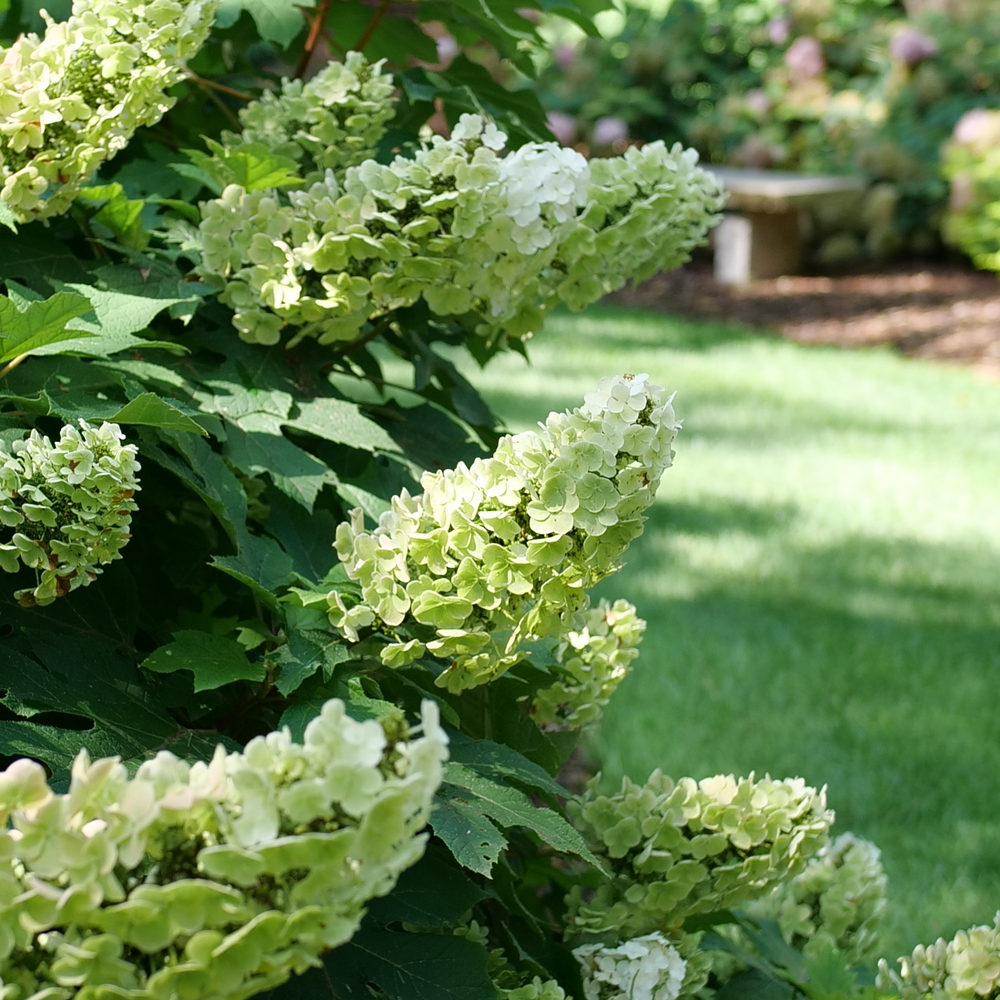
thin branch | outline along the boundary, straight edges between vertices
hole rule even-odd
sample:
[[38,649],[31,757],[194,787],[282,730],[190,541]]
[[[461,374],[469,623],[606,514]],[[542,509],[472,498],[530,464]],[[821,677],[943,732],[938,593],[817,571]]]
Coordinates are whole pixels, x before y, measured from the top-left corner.
[[331,5],[332,0],[320,0],[316,13],[311,23],[309,33],[305,42],[303,52],[297,65],[294,75],[294,79],[300,79],[305,73],[321,34]]
[[0,372],[0,379],[4,378],[7,374],[22,363],[30,355],[30,351],[17,356],[6,365]]
[[212,89],[247,102],[255,101],[254,97],[243,92],[211,80],[201,77],[189,69],[184,69],[185,75],[194,83],[202,87]]
[[337,352],[342,357],[349,355],[364,346],[382,333],[391,326],[387,320],[375,325],[369,332],[346,345],[343,349]]
[[196,84],[217,107],[236,129],[242,129],[242,125],[238,117],[232,110],[218,95],[215,91],[201,82],[196,82]]
[[354,47],[356,51],[362,52],[370,41],[379,27],[387,12],[390,5],[391,0],[381,0],[380,5],[373,15],[363,34]]

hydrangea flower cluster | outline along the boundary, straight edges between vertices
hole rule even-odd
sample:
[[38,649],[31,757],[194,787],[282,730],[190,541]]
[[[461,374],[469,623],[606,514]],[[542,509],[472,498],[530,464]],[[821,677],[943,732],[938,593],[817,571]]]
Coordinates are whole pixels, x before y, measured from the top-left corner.
[[33,429],[28,438],[8,445],[0,442],[0,526],[14,530],[9,540],[0,544],[0,569],[15,573],[22,564],[41,572],[36,586],[14,594],[23,606],[45,605],[79,587],[90,584],[101,571],[100,567],[120,557],[120,551],[130,538],[131,512],[138,508],[132,497],[139,487],[136,475],[140,468],[135,445],[123,445],[124,435],[118,425],[106,422],[96,429],[81,419],[78,429],[71,425],[64,426],[56,445]]
[[610,605],[603,598],[596,607],[583,613],[584,625],[578,630],[570,630],[554,652],[562,671],[556,683],[537,692],[531,709],[537,723],[577,728],[596,721],[620,682],[626,676],[639,652],[638,647],[647,623],[637,616],[635,607],[623,599]]
[[58,24],[49,19],[44,38],[25,34],[0,56],[0,198],[23,220],[52,217],[66,211],[83,184],[101,163],[122,150],[138,127],[155,124],[175,101],[164,92],[182,78],[184,61],[198,52],[211,27],[218,0],[75,0],[69,20]]
[[723,910],[764,894],[778,882],[798,872],[825,842],[834,814],[826,809],[825,792],[806,786],[802,779],[775,780],[718,776],[697,782],[689,777],[676,782],[656,770],[643,786],[624,778],[620,793],[600,796],[593,784],[570,808],[578,826],[597,852],[605,856],[614,875],[585,903],[577,889],[569,897],[572,923],[582,932],[599,934],[611,931],[641,934],[677,926],[689,915]]
[[390,892],[399,874],[422,856],[432,798],[440,782],[448,745],[434,702],[423,702],[421,736],[398,717],[358,723],[347,716],[342,701],[331,700],[307,727],[303,744],[294,744],[287,729],[253,739],[242,753],[228,753],[220,746],[211,762],[191,765],[164,751],[140,766],[133,779],[117,757],[91,761],[84,750],[75,761],[68,793],[53,794],[38,763],[21,759],[0,774],[0,842],[0,995],[29,998],[114,997],[120,1000],[246,998],[277,985],[318,962],[319,954],[348,940],[358,927],[367,900]]
[[[616,569],[621,554],[642,528],[642,513],[652,502],[662,474],[672,461],[672,443],[678,429],[670,398],[644,374],[604,378],[579,409],[551,414],[539,430],[502,438],[493,457],[422,477],[423,495],[397,495],[373,532],[366,530],[360,508],[337,528],[335,548],[349,578],[359,585],[360,595],[342,587],[328,592],[329,619],[349,640],[357,641],[359,628],[370,628],[395,638],[380,653],[385,664],[400,668],[427,654],[449,664],[436,681],[454,693],[492,681],[528,655],[522,644],[586,627],[587,589]],[[566,688],[572,711],[588,712],[586,682],[569,675]],[[623,652],[609,649],[603,655],[620,663]],[[602,696],[606,678],[598,683],[598,697]]]
[[815,957],[832,946],[844,954],[848,965],[860,965],[870,959],[877,944],[878,927],[885,907],[887,880],[880,859],[880,852],[875,845],[850,833],[844,833],[821,849],[797,876],[778,885],[772,893],[749,904],[745,909],[752,916],[777,920],[786,940],[809,957]]
[[995,996],[1000,986],[1000,911],[992,927],[983,925],[960,931],[948,942],[940,938],[931,946],[917,946],[911,956],[900,958],[900,973],[893,972],[884,959],[879,962],[878,986],[887,992],[897,993],[905,1000],[916,1000],[925,996],[943,997],[953,1000],[975,1000],[979,998]]
[[[463,115],[448,139],[436,136],[410,159],[399,155],[388,165],[370,159],[342,170],[355,153],[323,149],[328,136],[356,137],[358,150],[383,126],[388,115],[375,111],[380,75],[354,54],[344,68],[327,70],[330,108],[298,84],[242,113],[248,128],[242,139],[268,143],[275,152],[308,154],[309,165],[330,166],[323,177],[313,171],[309,188],[284,194],[229,185],[218,199],[203,203],[199,237],[202,276],[220,289],[222,301],[235,310],[234,323],[243,340],[276,344],[287,326],[292,344],[307,336],[329,344],[354,338],[366,322],[423,299],[437,316],[460,316],[484,338],[521,337],[539,328],[546,311],[561,300],[579,309],[622,284],[677,265],[704,238],[723,202],[716,180],[696,165],[696,153],[653,143],[622,158],[588,163],[579,154],[556,143],[530,143],[504,156],[506,136],[479,115]],[[308,132],[292,130],[311,116],[322,121]],[[358,95],[346,90],[345,80],[365,80]]]
[[373,157],[394,112],[394,84],[392,74],[381,72],[385,60],[371,64],[358,52],[349,52],[343,63],[331,62],[307,82],[284,79],[280,93],[268,92],[239,112],[242,134],[222,133],[225,144],[232,147],[248,143],[263,144],[279,155],[301,162],[306,179],[321,179],[328,168],[339,172]]
[[634,938],[612,948],[597,944],[584,945],[574,949],[574,954],[583,968],[584,1000],[676,1000],[680,995],[686,972],[687,964],[673,944],[658,931],[650,934]]

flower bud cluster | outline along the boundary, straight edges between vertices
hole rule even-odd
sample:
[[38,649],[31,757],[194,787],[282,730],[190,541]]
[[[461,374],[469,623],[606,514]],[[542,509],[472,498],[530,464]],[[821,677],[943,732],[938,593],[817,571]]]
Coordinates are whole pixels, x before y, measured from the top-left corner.
[[613,948],[595,944],[584,945],[574,949],[574,954],[583,968],[584,1000],[678,1000],[684,982],[687,964],[677,949],[659,931],[650,934],[630,939]]
[[44,38],[26,34],[0,53],[0,197],[22,220],[51,217],[65,212],[84,183],[99,165],[123,149],[137,128],[156,123],[175,101],[164,92],[182,78],[184,62],[199,50],[211,27],[218,0],[75,0],[69,20],[58,24],[49,19]]
[[391,73],[381,72],[385,60],[371,64],[358,52],[348,52],[343,63],[331,62],[307,82],[284,79],[280,93],[268,92],[239,112],[242,134],[222,133],[228,147],[248,143],[263,144],[277,154],[299,161],[306,179],[322,179],[325,170],[332,169],[339,173],[372,157],[386,130],[386,124],[394,115],[394,83]]
[[997,912],[993,926],[979,926],[958,932],[950,942],[940,939],[931,946],[917,946],[912,955],[898,959],[901,968],[898,974],[892,971],[884,959],[879,962],[878,986],[887,992],[897,993],[905,1000],[910,1000],[931,995],[956,1000],[972,1000],[995,996],[1000,988],[1000,912]]
[[[436,136],[411,158],[398,156],[388,165],[369,159],[343,170],[355,153],[325,146],[327,135],[354,128],[368,140],[388,117],[375,112],[375,96],[343,98],[362,102],[363,110],[346,116],[338,110],[345,79],[361,80],[366,66],[372,94],[383,79],[356,54],[344,67],[327,69],[334,101],[326,116],[340,125],[292,133],[296,121],[319,115],[317,98],[305,99],[309,85],[287,84],[283,93],[244,110],[244,139],[267,143],[275,152],[307,154],[306,166],[329,167],[324,175],[306,172],[309,188],[286,194],[229,186],[218,199],[202,204],[200,273],[222,290],[222,300],[235,310],[235,325],[244,340],[273,345],[287,326],[293,343],[305,336],[329,343],[352,339],[368,321],[423,299],[435,315],[456,317],[488,339],[523,336],[540,328],[545,312],[561,300],[579,309],[628,280],[677,265],[706,235],[722,202],[713,176],[696,167],[696,153],[653,143],[622,158],[587,163],[581,155],[556,143],[530,143],[504,156],[506,136],[479,115],[463,115],[448,139]],[[301,106],[295,119],[274,109]]]
[[319,954],[348,940],[359,926],[367,900],[390,892],[399,874],[422,855],[427,834],[423,833],[448,746],[433,702],[423,703],[422,735],[409,731],[399,717],[358,723],[346,715],[343,703],[332,699],[306,729],[302,745],[293,742],[287,729],[251,741],[242,753],[228,753],[220,746],[211,762],[190,765],[165,751],[140,766],[133,779],[118,758],[91,761],[84,750],[75,761],[68,793],[53,794],[40,764],[21,759],[0,774],[0,843],[0,995],[52,1000],[79,996],[142,1000],[182,996],[188,1000],[246,997],[268,990],[319,962]]
[[596,721],[620,682],[626,676],[639,652],[638,647],[647,623],[637,616],[635,606],[624,600],[618,600],[612,605],[602,598],[598,606],[583,613],[584,623],[582,629],[569,631],[554,652],[561,672],[556,683],[537,692],[532,708],[533,717],[539,724],[556,724],[576,729]]
[[570,896],[571,921],[580,932],[599,933],[614,931],[640,934],[679,925],[688,915],[723,910],[766,893],[774,884],[798,872],[825,841],[834,814],[826,809],[825,792],[806,786],[802,779],[775,780],[718,776],[697,782],[689,777],[676,782],[656,770],[643,786],[624,778],[620,793],[601,796],[593,786],[569,806],[578,826],[597,853],[605,855],[614,877],[599,888],[588,903],[575,891]]
[[798,875],[778,885],[772,893],[749,904],[745,910],[752,916],[777,920],[786,941],[809,957],[815,957],[832,947],[844,954],[848,965],[863,965],[870,959],[878,941],[878,928],[885,906],[887,881],[880,859],[880,852],[875,845],[850,833],[845,833],[821,849]]
[[[383,663],[400,668],[427,654],[449,664],[436,681],[454,693],[492,681],[529,654],[522,645],[586,627],[587,589],[615,570],[628,543],[642,531],[642,513],[652,502],[662,474],[672,461],[671,445],[678,428],[669,397],[643,375],[604,378],[579,409],[551,414],[539,430],[502,438],[493,457],[422,477],[422,495],[399,494],[372,533],[366,530],[360,508],[336,529],[336,550],[349,578],[359,584],[359,596],[343,587],[327,595],[331,623],[354,642],[360,629],[371,627],[396,639],[382,649]],[[580,680],[567,673],[567,697],[587,699]],[[616,651],[605,650],[609,662]]]
[[123,445],[124,435],[118,425],[105,422],[97,429],[80,419],[80,427],[64,426],[56,445],[33,429],[28,438],[6,445],[0,442],[0,526],[13,531],[8,541],[0,543],[0,569],[16,573],[20,563],[41,572],[36,586],[14,594],[23,606],[46,605],[78,587],[90,584],[101,571],[100,567],[120,557],[120,551],[130,538],[131,512],[138,508],[132,497],[139,487],[136,475],[140,468],[135,445]]

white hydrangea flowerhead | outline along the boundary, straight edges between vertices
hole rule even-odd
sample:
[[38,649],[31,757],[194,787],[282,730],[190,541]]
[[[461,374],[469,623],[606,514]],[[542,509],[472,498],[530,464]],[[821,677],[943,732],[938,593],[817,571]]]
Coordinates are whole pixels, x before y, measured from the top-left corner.
[[246,131],[227,140],[259,142],[302,161],[307,189],[289,193],[248,191],[235,185],[202,206],[200,273],[219,289],[236,314],[234,323],[244,340],[273,345],[287,327],[289,345],[307,336],[330,344],[353,339],[366,323],[423,299],[436,316],[456,316],[488,340],[525,336],[540,328],[546,312],[561,300],[578,309],[627,281],[680,263],[714,223],[722,202],[717,184],[689,152],[655,143],[616,160],[586,162],[579,154],[556,143],[531,143],[505,154],[507,136],[480,115],[463,114],[448,139],[437,135],[411,157],[398,156],[389,164],[357,159],[366,143],[376,143],[391,112],[391,79],[353,53],[345,65],[333,64],[308,84],[286,83],[282,94],[266,97],[241,112]]
[[897,993],[906,1000],[915,1000],[924,996],[944,997],[950,1000],[973,1000],[996,996],[1000,986],[1000,912],[997,912],[993,927],[982,925],[958,932],[950,942],[940,939],[931,946],[917,946],[911,955],[899,959],[900,969],[898,974],[890,969],[885,960],[880,960],[877,984],[883,990]]
[[409,731],[401,718],[359,722],[348,717],[343,703],[332,699],[306,728],[303,744],[296,744],[286,729],[253,739],[242,753],[228,753],[220,746],[211,762],[188,763],[164,751],[140,766],[133,778],[118,757],[92,761],[84,750],[75,761],[68,793],[54,794],[39,763],[21,759],[0,774],[0,886],[0,995],[29,998],[114,997],[118,1000],[245,998],[270,989],[319,962],[320,954],[349,940],[361,922],[366,901],[390,892],[400,873],[423,855],[425,827],[447,754],[447,737],[439,725],[437,705],[425,700],[421,726]]
[[538,723],[578,728],[597,721],[618,685],[628,673],[639,652],[638,647],[647,623],[638,617],[634,605],[624,600],[618,600],[612,605],[602,598],[598,605],[583,613],[584,625],[578,630],[570,630],[554,652],[562,670],[556,683],[537,692],[532,707],[532,715]]
[[885,908],[887,879],[881,863],[880,851],[875,845],[850,833],[844,833],[822,848],[797,876],[778,885],[772,893],[747,905],[746,912],[753,916],[777,920],[785,939],[809,957],[816,957],[831,947],[843,952],[849,965],[861,965],[870,959],[878,943],[878,929]]
[[[679,428],[668,395],[644,375],[605,377],[580,409],[550,415],[540,430],[504,437],[491,458],[422,476],[423,495],[397,495],[374,531],[367,531],[360,508],[337,528],[335,549],[356,590],[335,589],[327,596],[331,623],[354,642],[360,629],[370,627],[391,639],[381,653],[384,663],[400,668],[425,655],[447,662],[436,682],[455,693],[493,680],[527,655],[524,644],[588,627],[586,590],[618,568],[624,549],[642,530],[643,512],[653,501],[661,476],[673,459],[672,443]],[[587,714],[587,699],[609,688],[608,668],[602,664],[596,689],[584,669],[565,679],[567,701]],[[550,701],[542,711],[557,711]]]
[[584,1000],[677,1000],[684,982],[687,964],[675,946],[658,931],[650,934],[628,940],[616,947],[606,947],[599,944],[584,945],[574,949],[574,954],[583,968]]
[[52,217],[66,211],[80,189],[97,167],[123,149],[138,128],[156,123],[175,101],[164,92],[182,78],[185,61],[196,53],[208,35],[219,0],[75,0],[69,20],[59,25],[49,19],[44,38],[24,34],[8,50],[0,50],[0,198],[23,220]]
[[279,92],[268,92],[238,113],[243,130],[240,134],[224,133],[224,142],[230,146],[251,143],[263,144],[276,153],[301,162],[305,176],[317,171],[319,180],[328,168],[339,172],[371,158],[386,130],[386,124],[394,115],[394,81],[391,73],[383,72],[384,60],[370,64],[361,53],[348,52],[343,63],[331,62],[307,82],[284,79]]
[[826,840],[834,814],[826,808],[826,793],[810,787],[801,779],[741,778],[722,775],[697,781],[687,777],[676,782],[656,770],[643,786],[624,778],[619,793],[600,795],[593,785],[569,806],[576,823],[596,853],[604,856],[613,876],[585,903],[577,890],[570,894],[571,923],[579,933],[642,933],[679,926],[687,916],[727,909],[768,892],[778,882],[800,871]]
[[65,425],[56,444],[34,429],[26,439],[0,445],[0,532],[8,538],[0,543],[0,569],[16,573],[20,563],[39,572],[37,586],[15,593],[22,606],[45,605],[81,586],[89,585],[101,571],[100,567],[120,557],[120,551],[130,539],[131,512],[138,508],[132,497],[139,490],[137,446],[124,444],[124,435],[118,425],[106,422],[96,428],[81,419],[78,427]]

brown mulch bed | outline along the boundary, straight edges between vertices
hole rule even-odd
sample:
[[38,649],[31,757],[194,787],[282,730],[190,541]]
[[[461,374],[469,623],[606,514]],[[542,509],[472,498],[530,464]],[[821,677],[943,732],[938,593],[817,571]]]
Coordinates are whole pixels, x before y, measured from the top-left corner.
[[743,289],[716,285],[709,260],[697,260],[676,271],[655,277],[637,288],[616,293],[610,300],[626,305],[665,311],[695,319],[728,321],[779,332],[785,337],[803,343],[856,347],[891,345],[905,355],[971,366],[987,377],[1000,379],[1000,283],[994,274],[976,271],[963,262],[906,262],[888,266],[877,272],[819,276],[788,276],[756,283]]

